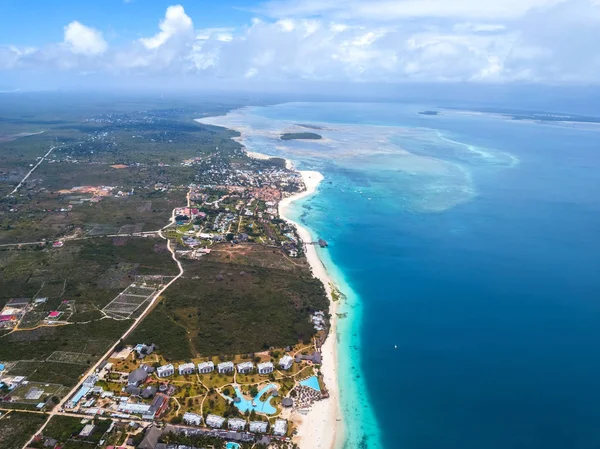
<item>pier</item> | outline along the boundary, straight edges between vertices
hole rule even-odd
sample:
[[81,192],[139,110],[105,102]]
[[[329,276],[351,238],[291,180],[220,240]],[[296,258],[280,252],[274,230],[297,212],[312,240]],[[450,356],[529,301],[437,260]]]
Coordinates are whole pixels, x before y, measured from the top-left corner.
[[318,245],[322,248],[326,248],[328,247],[328,243],[323,239],[319,239],[318,241],[312,242],[307,242],[304,244],[309,245]]

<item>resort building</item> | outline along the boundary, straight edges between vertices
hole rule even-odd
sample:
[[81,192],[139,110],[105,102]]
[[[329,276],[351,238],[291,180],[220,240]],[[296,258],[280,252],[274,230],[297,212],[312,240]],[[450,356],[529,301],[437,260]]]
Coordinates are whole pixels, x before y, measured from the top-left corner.
[[266,433],[267,431],[268,426],[268,422],[259,421],[249,422],[249,430],[250,432],[259,433]]
[[149,374],[150,370],[148,365],[142,364],[141,366],[131,372],[128,377],[128,386],[136,387],[145,382]]
[[322,357],[320,352],[314,351],[311,355],[296,354],[295,359],[296,363],[299,363],[304,360],[305,361],[309,361],[313,363],[314,364],[321,364],[322,362]]
[[151,407],[150,405],[141,403],[135,403],[121,402],[118,406],[118,410],[125,413],[132,414],[140,414],[145,415],[150,411]]
[[193,363],[186,363],[184,364],[180,364],[178,367],[179,375],[185,375],[194,374],[195,372],[195,364]]
[[274,369],[273,363],[269,362],[263,362],[265,363],[260,363],[257,365],[258,373],[262,375],[264,375],[272,373]]
[[189,425],[191,425],[200,426],[202,421],[202,416],[198,415],[194,413],[186,412],[183,416],[183,422]]
[[209,414],[206,418],[206,423],[209,427],[216,428],[221,428],[225,422],[225,418],[222,417],[217,415]]
[[237,365],[237,369],[238,373],[242,374],[246,374],[251,372],[254,368],[254,364],[251,362],[242,362]]
[[238,418],[230,418],[228,421],[228,428],[235,431],[240,431],[244,430],[246,425],[246,421],[242,419]]
[[234,371],[234,363],[230,361],[226,362],[222,362],[217,365],[218,373],[230,373]]
[[284,370],[288,370],[292,367],[293,363],[293,358],[290,356],[286,354],[279,361],[279,366]]
[[164,365],[159,367],[156,369],[156,373],[159,378],[162,378],[170,376],[174,374],[174,366],[171,364],[167,364],[169,365]]
[[198,373],[203,374],[207,374],[213,371],[214,371],[214,364],[211,360],[207,362],[203,362],[198,364]]
[[277,419],[274,424],[273,429],[273,434],[279,436],[285,436],[287,432],[287,421],[282,419]]
[[92,433],[94,431],[95,427],[93,424],[89,424],[85,425],[79,434],[79,437],[85,438],[89,437]]

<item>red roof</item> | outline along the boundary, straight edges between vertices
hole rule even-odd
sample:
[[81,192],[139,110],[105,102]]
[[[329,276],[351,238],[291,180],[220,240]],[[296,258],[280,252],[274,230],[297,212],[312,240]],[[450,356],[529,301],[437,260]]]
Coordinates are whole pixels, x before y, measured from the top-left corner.
[[59,316],[61,312],[57,311],[53,311],[49,313],[48,317],[51,318],[55,318]]

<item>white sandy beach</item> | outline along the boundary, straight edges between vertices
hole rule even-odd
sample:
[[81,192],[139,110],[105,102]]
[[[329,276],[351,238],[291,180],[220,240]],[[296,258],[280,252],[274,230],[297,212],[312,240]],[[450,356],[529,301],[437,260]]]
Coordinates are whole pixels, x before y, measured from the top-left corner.
[[[323,283],[330,302],[331,325],[329,334],[321,350],[323,355],[321,370],[330,398],[315,402],[306,416],[295,412],[290,417],[298,428],[298,434],[293,441],[302,449],[335,449],[343,440],[344,431],[340,403],[337,369],[337,342],[336,338],[337,324],[337,317],[336,312],[338,303],[333,301],[332,294],[332,281],[317,253],[318,249],[315,245],[306,245],[306,256],[314,275]],[[320,172],[314,171],[300,171],[306,190],[281,200],[278,207],[281,218],[295,225],[302,241],[309,242],[313,240],[308,230],[286,216],[286,211],[290,204],[297,200],[314,194],[318,186],[324,178]],[[260,153],[246,150],[247,155],[252,158],[259,159],[267,159],[274,157]],[[289,170],[294,168],[293,163],[286,158],[286,166]],[[242,143],[242,136],[236,138]]]
[[[307,415],[293,414],[292,419],[298,424],[298,436],[294,439],[301,449],[333,449],[343,434],[343,427],[341,411],[339,401],[339,392],[336,368],[337,364],[337,353],[336,331],[337,317],[336,313],[337,303],[332,300],[332,282],[326,270],[317,253],[318,249],[315,245],[306,245],[306,256],[314,274],[324,285],[330,300],[331,328],[330,333],[322,349],[323,360],[321,369],[330,397],[324,400],[314,403]],[[281,218],[295,225],[302,240],[308,242],[313,241],[307,229],[289,219],[286,215],[286,210],[291,203],[299,199],[313,194],[323,179],[323,175],[315,171],[300,171],[307,190],[286,198],[279,203],[279,213]]]

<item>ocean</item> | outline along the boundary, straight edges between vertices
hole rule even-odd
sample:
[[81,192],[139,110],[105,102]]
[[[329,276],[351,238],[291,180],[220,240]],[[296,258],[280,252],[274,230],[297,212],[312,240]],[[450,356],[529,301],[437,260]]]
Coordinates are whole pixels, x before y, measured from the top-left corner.
[[[326,266],[344,293],[338,330],[340,393],[347,433],[343,448],[460,449],[600,448],[600,168],[600,127],[582,127],[511,120],[498,116],[443,110],[437,115],[420,115],[420,111],[438,109],[431,105],[377,103],[288,103],[264,107],[248,107],[209,120],[213,123],[242,131],[247,150],[290,158],[299,169],[319,170],[325,177],[316,194],[294,204],[290,216],[330,243],[322,253]],[[320,141],[281,141],[278,136],[283,132],[304,130],[324,136]]]

